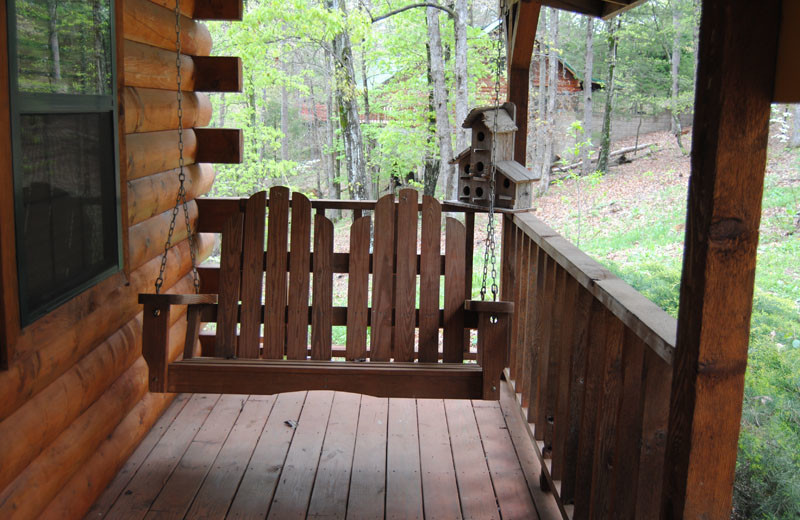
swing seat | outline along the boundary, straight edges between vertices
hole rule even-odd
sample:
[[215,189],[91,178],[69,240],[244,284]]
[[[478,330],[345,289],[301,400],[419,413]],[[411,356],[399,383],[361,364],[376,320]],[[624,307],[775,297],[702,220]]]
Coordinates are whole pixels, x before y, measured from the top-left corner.
[[[141,294],[138,301],[144,305],[143,353],[149,369],[149,389],[154,392],[186,392],[260,394],[323,389],[390,397],[499,399],[499,381],[506,360],[513,303],[476,301],[467,299],[466,268],[467,241],[464,224],[453,218],[445,218],[445,255],[441,254],[442,208],[433,197],[424,196],[420,205],[416,190],[401,190],[397,203],[390,194],[374,203],[373,216],[357,216],[350,228],[349,253],[334,253],[334,224],[319,211],[314,217],[312,234],[312,206],[309,199],[284,187],[273,187],[269,194],[258,192],[224,218],[219,269],[202,269],[202,288],[210,294]],[[168,361],[171,307],[186,304],[187,326],[182,360]],[[347,274],[347,305],[335,306],[334,274]],[[197,349],[203,323],[217,324],[207,348]],[[346,326],[346,349],[332,347],[333,326]],[[470,349],[470,329],[478,329],[476,362],[464,362]],[[417,254],[417,233],[421,222],[421,248]],[[441,299],[441,277],[445,290]]]

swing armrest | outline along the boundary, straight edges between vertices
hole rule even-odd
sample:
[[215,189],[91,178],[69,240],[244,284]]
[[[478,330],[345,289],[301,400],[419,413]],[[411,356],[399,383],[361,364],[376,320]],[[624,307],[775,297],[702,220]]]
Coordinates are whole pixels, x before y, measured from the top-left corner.
[[208,304],[216,304],[218,300],[218,294],[139,294],[139,304],[162,306],[177,305]]
[[[170,311],[172,305],[189,305],[191,310],[193,305],[217,303],[217,294],[191,294],[187,295],[171,294],[139,294],[139,303],[144,304],[143,315],[142,354],[148,366],[148,384],[150,392],[165,392],[166,388],[169,347]],[[194,329],[198,328],[200,317],[190,311],[190,316],[194,316],[197,323],[193,324]]]
[[465,305],[465,310],[475,312],[478,316],[478,360],[483,369],[483,400],[498,400],[500,395],[500,376],[506,364],[510,337],[510,319],[514,309],[514,302],[494,301],[466,300]]

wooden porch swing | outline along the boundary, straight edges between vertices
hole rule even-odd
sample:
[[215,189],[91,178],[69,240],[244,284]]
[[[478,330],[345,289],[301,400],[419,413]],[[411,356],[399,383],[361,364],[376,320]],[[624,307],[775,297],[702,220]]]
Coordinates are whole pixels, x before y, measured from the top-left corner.
[[[201,295],[188,214],[183,166],[181,60],[176,59],[180,186],[154,294],[140,294],[138,302],[144,305],[142,350],[149,369],[149,389],[154,392],[198,392],[260,394],[323,389],[354,392],[386,397],[417,397],[499,399],[499,378],[506,363],[512,302],[469,300],[466,261],[473,248],[467,248],[465,227],[456,219],[446,218],[445,256],[441,256],[441,203],[425,195],[420,205],[416,190],[401,190],[398,204],[390,194],[374,203],[374,223],[358,209],[350,230],[350,252],[339,255],[333,252],[333,223],[322,214],[315,215],[311,253],[311,203],[307,198],[284,187],[273,187],[268,197],[261,191],[222,216],[222,249],[216,291]],[[183,205],[196,294],[188,295],[159,294],[179,207]],[[174,305],[187,305],[187,329],[182,360],[169,362],[170,308]],[[216,322],[216,335],[207,355],[195,357],[201,325]],[[347,307],[334,307],[333,273],[348,273]],[[332,325],[347,326],[345,360],[334,360],[332,345]],[[494,251],[494,201],[495,167],[491,166],[489,203],[490,223],[485,262]],[[472,328],[478,328],[477,363],[464,363]],[[176,54],[181,54],[180,5],[176,0]],[[270,209],[266,254],[264,248],[266,208]],[[444,307],[440,309],[440,276],[444,275]],[[421,212],[421,252],[417,255],[417,232]],[[443,329],[442,363],[439,363],[439,328]],[[495,105],[499,107],[499,66],[495,90]],[[494,165],[496,139],[492,139],[491,161]],[[484,267],[482,299],[486,292],[486,271]],[[308,324],[311,328],[310,354],[308,347]],[[491,292],[497,297],[496,279]],[[419,273],[419,307],[416,298]],[[367,349],[367,326],[371,329]]]
[[[333,253],[333,222],[318,212],[311,230],[312,204],[304,195],[274,186],[269,193],[259,192],[219,217],[223,223],[220,266],[216,280],[208,280],[205,287],[217,285],[216,294],[141,294],[139,300],[144,306],[143,354],[148,365],[150,391],[260,394],[322,389],[356,392],[385,397],[417,397],[499,399],[499,378],[506,361],[512,303],[465,300],[467,246],[465,225],[455,218],[446,218],[445,255],[441,255],[441,203],[425,195],[420,205],[415,189],[401,190],[398,202],[389,194],[374,203],[374,243],[370,252],[371,216],[356,217],[350,229],[350,252]],[[188,305],[183,360],[168,362],[171,305]],[[200,328],[203,322],[217,323],[212,353],[195,357]],[[333,273],[348,273],[347,307],[334,306]],[[343,361],[332,349],[332,325],[346,325],[346,348]],[[469,352],[469,330],[478,328],[477,363],[465,362],[465,352]],[[416,250],[419,212],[421,216],[421,251]],[[440,277],[444,275],[444,306],[440,309]],[[266,254],[264,248],[266,208],[269,212]],[[443,329],[442,363],[439,359],[439,329]],[[420,280],[418,308],[416,302],[417,274]],[[309,324],[311,328],[310,353],[308,343]]]

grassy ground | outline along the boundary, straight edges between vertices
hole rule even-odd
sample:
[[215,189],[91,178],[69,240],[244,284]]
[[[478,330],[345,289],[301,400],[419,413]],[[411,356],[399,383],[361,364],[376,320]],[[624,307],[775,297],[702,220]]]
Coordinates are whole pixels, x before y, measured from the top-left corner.
[[[800,518],[800,228],[795,218],[800,206],[800,152],[786,149],[779,143],[771,143],[763,201],[748,363],[734,497],[735,516],[739,518]],[[688,158],[681,156],[668,136],[661,136],[658,148],[600,179],[569,180],[554,188],[537,203],[539,216],[673,316],[677,316],[678,298],[684,234],[688,169]]]

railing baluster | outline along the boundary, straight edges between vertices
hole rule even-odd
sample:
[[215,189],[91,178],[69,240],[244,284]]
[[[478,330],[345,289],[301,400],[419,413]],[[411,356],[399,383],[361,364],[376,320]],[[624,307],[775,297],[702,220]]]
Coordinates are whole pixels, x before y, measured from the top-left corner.
[[568,416],[568,423],[564,448],[564,467],[561,476],[561,485],[560,496],[565,503],[570,503],[574,500],[577,473],[579,442],[583,412],[590,332],[589,332],[592,302],[595,301],[591,294],[576,282],[576,301],[572,348],[572,356],[569,377]]
[[645,352],[643,405],[642,420],[641,451],[640,455],[635,517],[639,519],[658,518],[660,509],[666,446],[672,373],[672,368],[650,349]]
[[527,281],[526,318],[525,328],[526,332],[525,341],[525,359],[523,367],[523,386],[521,391],[523,407],[528,407],[527,416],[528,422],[534,422],[535,392],[533,385],[538,369],[538,345],[536,337],[536,325],[540,306],[539,291],[539,279],[544,276],[544,263],[545,253],[530,239],[530,251],[529,256],[530,274]]
[[[507,273],[504,269],[504,285],[506,279],[510,280],[514,272],[520,273],[527,272],[527,265],[524,258],[523,234],[520,229],[514,226],[514,229],[508,231],[505,236],[512,236],[515,245],[504,249],[514,253],[514,258],[507,263],[513,264],[513,268],[509,266]],[[520,332],[523,326],[523,319],[525,314],[518,311],[512,317],[512,321],[509,363],[512,379],[517,380],[516,365],[517,354],[524,346]],[[507,288],[504,298],[511,297],[515,304],[515,309],[520,309],[525,303],[524,289],[521,284],[514,284]]]
[[558,394],[558,386],[561,352],[561,327],[564,309],[564,299],[563,290],[566,272],[554,261],[552,271],[552,285],[548,293],[551,297],[550,312],[551,310],[548,367],[548,374],[545,383],[545,399],[544,446],[543,455],[547,454],[552,457],[553,434]]
[[588,345],[586,378],[585,383],[585,394],[580,428],[574,500],[575,504],[574,519],[589,518],[593,466],[598,409],[603,381],[603,374],[600,368],[604,365],[605,343],[609,322],[612,316],[599,300],[593,298],[591,306],[589,328],[590,332]]
[[614,480],[618,474],[618,470],[614,464],[618,422],[623,382],[622,373],[623,345],[625,330],[624,324],[617,318],[609,315],[604,346],[604,364],[600,367],[603,378],[598,409],[594,445],[591,487],[591,503],[590,516],[594,518],[610,518],[610,511],[606,517],[606,510],[612,506],[611,495]]
[[559,368],[557,386],[557,396],[552,447],[552,476],[554,480],[562,480],[564,473],[565,452],[564,452],[569,429],[570,402],[570,378],[576,323],[576,311],[578,283],[563,270],[564,281],[561,287],[563,294],[561,300],[563,304],[561,308],[561,328],[559,348]]
[[622,402],[620,408],[616,450],[614,466],[615,470],[614,509],[616,518],[625,519],[635,519],[636,494],[638,478],[640,451],[636,448],[640,446],[642,426],[642,382],[645,346],[641,340],[631,329],[626,329],[623,356],[623,379]]
[[539,318],[536,330],[537,343],[539,344],[538,371],[536,382],[536,412],[533,416],[536,424],[535,439],[544,441],[547,428],[547,387],[550,369],[551,336],[553,313],[553,308],[552,304],[555,286],[555,260],[546,254],[544,264],[541,292],[537,292],[541,297],[537,299],[539,306],[537,314]]

